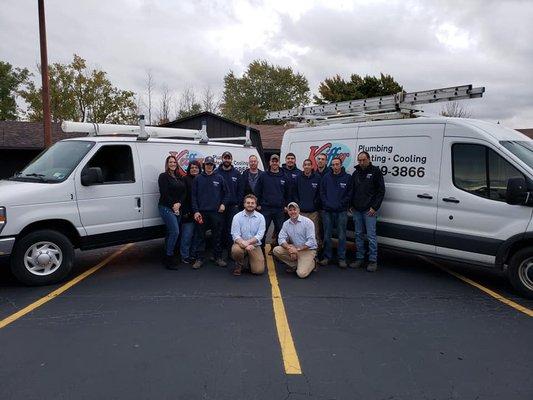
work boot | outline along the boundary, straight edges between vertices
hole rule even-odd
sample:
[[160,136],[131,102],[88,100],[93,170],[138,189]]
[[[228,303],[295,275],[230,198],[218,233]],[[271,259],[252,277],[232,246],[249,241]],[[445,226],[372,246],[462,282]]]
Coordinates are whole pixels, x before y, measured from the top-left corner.
[[325,258],[321,259],[323,260],[318,261],[318,264],[322,266],[325,266],[329,264],[329,259]]
[[199,259],[195,260],[195,261],[192,266],[193,269],[197,269],[201,268],[202,264],[203,264],[201,260]]
[[165,268],[172,270],[177,270],[178,268],[178,266],[174,257],[175,256],[171,256],[165,255],[164,262]]
[[344,269],[348,268],[347,267],[347,264],[345,260],[342,259],[338,261],[338,264],[339,268]]
[[242,265],[238,263],[235,263],[234,269],[233,271],[233,275],[236,276],[240,276],[242,272]]
[[221,258],[217,258],[215,262],[217,266],[222,267],[226,267],[227,265],[227,263]]
[[378,266],[377,267],[377,262],[373,261],[372,261],[368,263],[366,270],[369,272],[375,272],[377,270]]
[[358,259],[353,262],[349,264],[350,268],[358,269],[363,267],[364,261],[363,259]]

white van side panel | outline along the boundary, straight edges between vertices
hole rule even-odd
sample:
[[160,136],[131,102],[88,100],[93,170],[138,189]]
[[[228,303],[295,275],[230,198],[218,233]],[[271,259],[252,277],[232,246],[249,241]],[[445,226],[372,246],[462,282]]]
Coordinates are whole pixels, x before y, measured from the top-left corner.
[[[454,145],[474,145],[493,150],[497,154],[503,159],[507,159],[506,154],[501,149],[498,144],[489,138],[482,132],[477,132],[475,127],[448,125],[446,129],[446,135],[444,139],[439,195],[436,242],[438,254],[451,257],[459,257],[469,261],[493,264],[499,246],[504,241],[517,234],[525,232],[532,216],[533,208],[519,205],[509,205],[503,199],[495,200],[483,196],[483,187],[479,188],[480,196],[462,189],[459,185],[467,185],[461,181],[454,182]],[[472,171],[477,171],[481,166],[484,172],[486,167],[472,164]],[[444,201],[451,198],[457,202]],[[469,167],[462,170],[470,171]]]
[[218,166],[221,162],[221,156],[223,152],[227,150],[232,153],[234,161],[234,166],[241,172],[245,170],[248,166],[248,157],[255,154],[259,160],[259,168],[262,169],[262,165],[261,160],[256,149],[251,147],[232,147],[203,145],[196,143],[183,143],[148,142],[138,144],[139,157],[142,162],[142,184],[143,212],[144,216],[143,223],[143,227],[149,227],[163,224],[158,211],[158,204],[160,195],[158,184],[158,177],[164,170],[165,158],[170,155],[177,157],[180,174],[184,175],[190,161],[195,160],[202,161],[205,157],[210,156],[214,157]]
[[360,127],[356,152],[365,151],[370,152],[372,163],[380,168],[384,176],[386,191],[385,199],[379,212],[378,235],[387,238],[405,241],[401,247],[434,253],[434,232],[436,228],[437,196],[442,143],[445,124],[406,124]]

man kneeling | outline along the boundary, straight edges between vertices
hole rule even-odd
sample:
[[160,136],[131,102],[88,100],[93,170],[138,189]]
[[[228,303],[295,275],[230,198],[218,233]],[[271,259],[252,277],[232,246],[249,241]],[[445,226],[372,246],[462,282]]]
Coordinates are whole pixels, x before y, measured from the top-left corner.
[[265,219],[263,215],[256,211],[257,199],[254,195],[250,194],[245,196],[244,201],[244,210],[236,214],[233,218],[231,228],[231,234],[234,242],[231,249],[231,255],[235,263],[233,275],[241,275],[246,256],[248,257],[252,274],[262,274],[265,269],[265,262],[262,250],[260,246],[262,237],[265,233]]
[[305,278],[315,269],[315,260],[317,245],[315,235],[315,228],[313,222],[307,217],[300,215],[300,210],[297,203],[291,202],[288,206],[288,214],[290,218],[284,222],[283,226],[279,234],[278,240],[280,245],[275,247],[273,251],[274,256],[284,263],[289,266],[289,270],[296,271],[299,278]]

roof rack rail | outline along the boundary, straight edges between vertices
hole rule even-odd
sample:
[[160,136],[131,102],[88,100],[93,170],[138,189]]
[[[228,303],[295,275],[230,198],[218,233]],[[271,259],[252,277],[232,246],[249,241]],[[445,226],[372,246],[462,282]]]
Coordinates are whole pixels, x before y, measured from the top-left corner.
[[307,106],[277,111],[268,112],[264,120],[293,120],[313,125],[333,123],[370,121],[375,120],[416,117],[418,113],[424,111],[415,107],[416,105],[476,98],[482,97],[485,90],[484,86],[475,88],[470,84],[408,93],[402,92],[392,95],[318,105]]
[[207,125],[205,121],[202,122],[202,127],[200,130],[146,126],[144,116],[140,114],[139,119],[139,125],[129,125],[109,124],[89,123],[83,122],[63,121],[61,127],[64,132],[77,133],[88,133],[89,136],[110,136],[114,135],[121,136],[136,136],[138,140],[146,140],[150,138],[191,139],[197,141],[202,144],[206,144],[212,141],[222,142],[231,141],[244,141],[244,146],[248,147],[252,145],[250,134],[250,128],[246,127],[246,135],[238,137],[209,138],[207,134]]

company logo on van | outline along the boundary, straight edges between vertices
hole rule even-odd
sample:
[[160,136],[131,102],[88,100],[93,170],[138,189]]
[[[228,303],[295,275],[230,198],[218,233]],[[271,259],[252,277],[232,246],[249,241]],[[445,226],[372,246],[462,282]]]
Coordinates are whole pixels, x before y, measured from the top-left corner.
[[341,159],[344,167],[348,167],[351,162],[351,153],[350,148],[342,143],[334,142],[329,142],[319,146],[310,146],[310,150],[309,157],[313,164],[313,168],[317,168],[316,158],[319,154],[323,153],[327,155],[327,165],[329,166],[333,158],[337,157]]
[[181,176],[186,176],[186,170],[190,162],[196,160],[202,163],[205,156],[195,151],[189,151],[188,149],[184,149],[179,151],[170,151],[169,153],[177,159],[179,172]]

